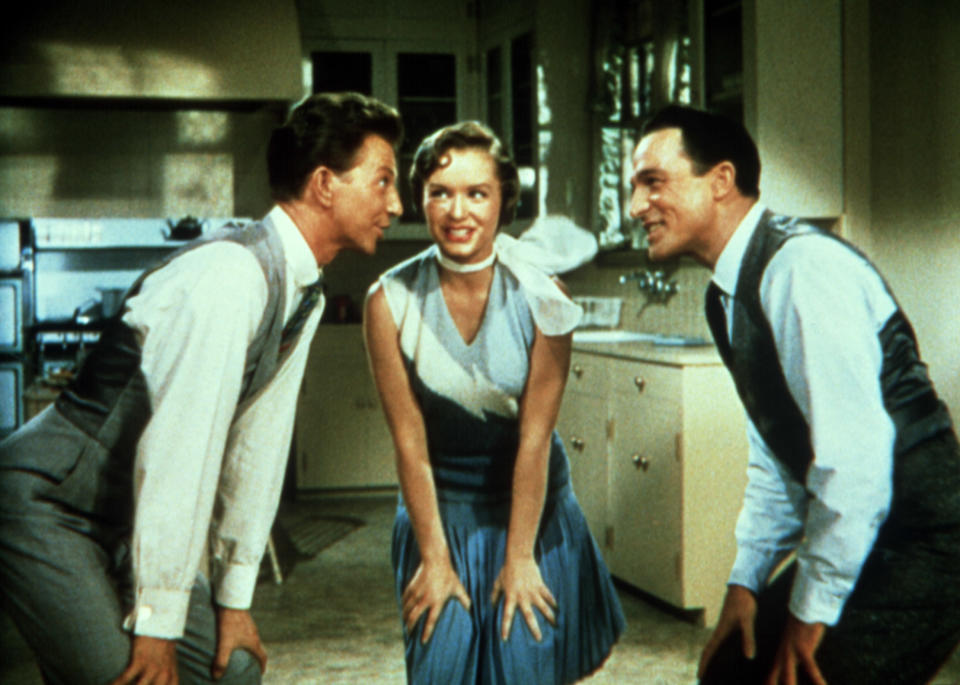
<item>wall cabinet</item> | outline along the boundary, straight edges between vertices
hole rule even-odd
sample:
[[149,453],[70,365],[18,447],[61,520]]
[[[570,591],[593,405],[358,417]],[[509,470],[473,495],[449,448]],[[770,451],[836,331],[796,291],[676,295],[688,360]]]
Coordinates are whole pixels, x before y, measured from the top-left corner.
[[842,4],[841,0],[811,0],[800,3],[782,3],[759,0],[691,0],[691,34],[694,51],[695,101],[712,110],[741,119],[757,143],[762,163],[761,198],[774,211],[810,218],[836,218],[844,212],[844,129]]
[[[644,360],[642,352],[631,359],[575,350],[558,428],[570,454],[573,487],[612,573],[633,586],[681,609],[702,609],[702,622],[712,626],[722,604],[727,576],[735,556],[734,528],[746,481],[747,450],[744,415],[728,374],[712,350],[689,353],[697,358],[688,364],[678,351],[670,362]],[[671,356],[658,352],[647,356]]]
[[298,403],[295,433],[296,484],[298,489],[341,489],[391,487],[397,484],[393,455],[393,444],[380,407],[378,395],[369,369],[360,324],[320,325],[314,337]]

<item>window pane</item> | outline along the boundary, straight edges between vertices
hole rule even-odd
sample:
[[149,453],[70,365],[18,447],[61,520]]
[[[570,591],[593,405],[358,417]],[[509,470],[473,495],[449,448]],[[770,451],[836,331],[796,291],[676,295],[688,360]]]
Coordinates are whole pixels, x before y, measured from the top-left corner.
[[440,127],[457,122],[456,93],[456,59],[454,54],[418,53],[399,53],[397,57],[398,110],[403,120],[404,135],[399,162],[400,170],[403,181],[400,185],[401,195],[405,210],[402,220],[407,221],[418,220],[413,211],[407,179],[415,151],[422,139]]
[[368,52],[315,52],[311,54],[313,75],[313,93],[326,92],[355,91],[368,95],[372,95],[372,55]]
[[526,167],[533,175],[533,184],[521,186],[521,195],[517,210],[517,218],[530,218],[536,215],[536,168],[537,162],[534,148],[535,132],[534,105],[533,37],[528,33],[515,38],[511,44],[511,88],[513,127],[513,155],[518,167]]
[[399,53],[398,58],[398,93],[400,97],[456,97],[455,65],[455,56],[451,54],[425,54]]
[[501,49],[497,47],[489,50],[486,55],[487,103],[487,123],[502,139],[504,132],[502,128],[502,111],[503,103],[502,80],[502,64]]

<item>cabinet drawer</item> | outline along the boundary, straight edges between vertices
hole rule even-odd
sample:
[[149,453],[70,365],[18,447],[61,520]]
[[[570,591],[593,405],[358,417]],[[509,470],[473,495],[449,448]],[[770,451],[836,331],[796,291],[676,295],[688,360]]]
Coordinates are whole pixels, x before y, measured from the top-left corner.
[[649,363],[616,359],[606,359],[606,368],[610,393],[628,398],[635,397],[653,397],[669,399],[675,402],[680,402],[682,387],[682,369]]
[[571,364],[566,388],[568,392],[576,392],[596,396],[606,396],[608,388],[606,361],[603,357],[573,351],[571,359]]

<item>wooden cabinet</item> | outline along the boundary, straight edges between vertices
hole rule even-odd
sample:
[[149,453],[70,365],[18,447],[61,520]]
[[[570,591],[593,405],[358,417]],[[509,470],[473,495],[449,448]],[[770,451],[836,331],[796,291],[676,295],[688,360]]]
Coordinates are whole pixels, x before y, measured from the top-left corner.
[[611,533],[608,560],[613,573],[633,585],[677,606],[683,606],[682,579],[680,565],[683,530],[682,511],[682,476],[676,448],[681,430],[681,412],[680,371],[652,365],[609,358],[607,362],[612,390],[610,397],[611,433],[609,457],[609,504]]
[[397,482],[393,457],[393,446],[368,365],[360,324],[320,325],[313,341],[298,403],[295,432],[296,481],[298,489],[344,489],[395,486]]
[[607,432],[608,428],[606,371],[602,358],[574,353],[571,365],[571,371],[558,419],[558,431],[568,454],[573,487],[594,538],[603,547],[607,526],[607,485],[608,481],[607,464]]
[[[681,609],[703,609],[703,623],[713,625],[722,603],[727,577],[735,556],[734,528],[746,480],[747,447],[743,412],[728,374],[713,352],[701,351],[695,363],[684,363],[681,352],[669,363],[574,351],[571,376],[558,423],[570,456],[573,486],[612,573],[633,586]],[[585,442],[579,450],[574,436]],[[603,448],[595,445],[603,435]]]

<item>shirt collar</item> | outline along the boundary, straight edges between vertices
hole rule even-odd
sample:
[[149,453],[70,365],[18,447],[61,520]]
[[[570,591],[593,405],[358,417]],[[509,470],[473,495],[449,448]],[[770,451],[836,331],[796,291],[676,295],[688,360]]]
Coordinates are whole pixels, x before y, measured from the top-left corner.
[[314,282],[320,277],[321,273],[314,256],[303,236],[289,215],[279,206],[274,206],[266,217],[275,227],[281,242],[289,271],[293,277],[293,281],[297,288],[302,288]]
[[736,287],[743,258],[750,240],[766,208],[763,204],[757,201],[743,218],[723,249],[715,265],[712,280],[725,294],[735,295]]

